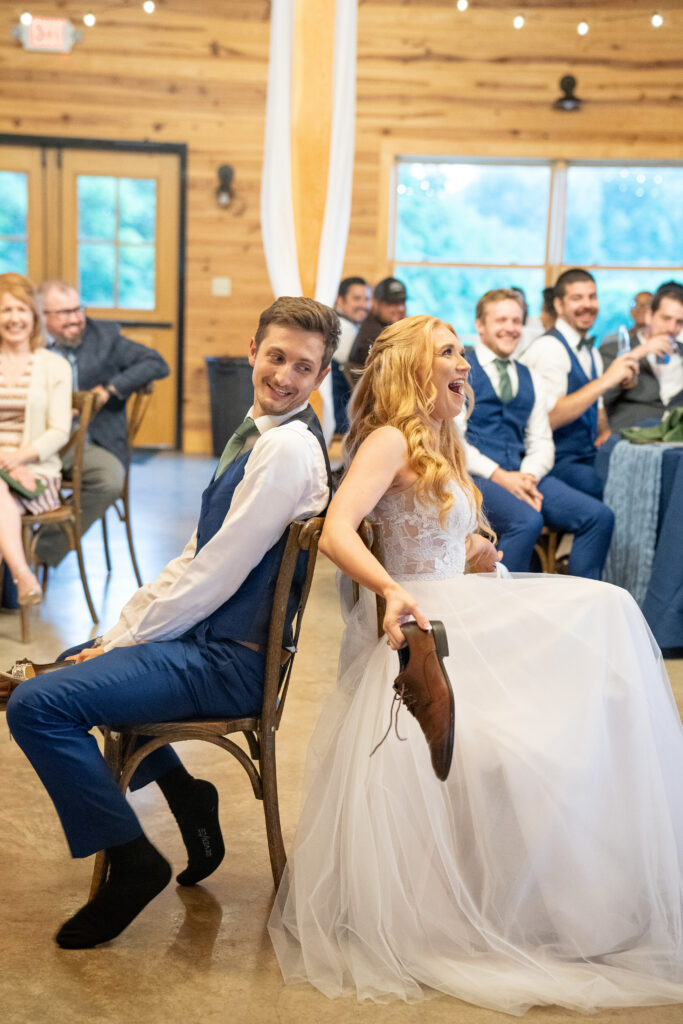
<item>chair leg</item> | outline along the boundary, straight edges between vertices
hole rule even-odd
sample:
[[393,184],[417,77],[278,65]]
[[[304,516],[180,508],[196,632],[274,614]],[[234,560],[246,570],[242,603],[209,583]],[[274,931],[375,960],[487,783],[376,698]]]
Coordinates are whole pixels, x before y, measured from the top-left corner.
[[74,543],[84,592],[93,623],[97,623],[99,621],[91,596],[87,580],[84,561],[82,551],[80,531],[76,528],[74,531]]
[[268,736],[261,736],[261,770],[264,811],[268,846],[272,872],[275,888],[279,887],[286,862],[286,855],[282,835],[279,809],[275,753],[275,736],[273,732]]
[[27,644],[30,640],[29,616],[30,612],[29,607],[25,605],[19,605],[21,632],[21,640],[22,644]]
[[[118,784],[121,778],[127,745],[123,734],[110,731],[108,728],[103,728],[104,736],[103,756]],[[88,900],[92,900],[106,880],[109,867],[109,860],[106,850],[101,850],[95,856]]]
[[107,854],[105,850],[100,850],[95,856],[88,898],[88,902],[92,901],[95,896],[105,881],[109,867]]
[[108,532],[106,516],[106,509],[101,519],[103,540],[104,551],[107,574],[111,573],[111,563],[108,539]]
[[558,539],[557,533],[551,530],[548,535],[547,557],[548,565],[547,571],[550,573],[557,573],[556,560],[556,555]]
[[131,559],[135,576],[139,587],[143,585],[134,547],[130,517],[130,510],[127,491],[124,491],[123,497],[124,517],[126,533],[128,542]]

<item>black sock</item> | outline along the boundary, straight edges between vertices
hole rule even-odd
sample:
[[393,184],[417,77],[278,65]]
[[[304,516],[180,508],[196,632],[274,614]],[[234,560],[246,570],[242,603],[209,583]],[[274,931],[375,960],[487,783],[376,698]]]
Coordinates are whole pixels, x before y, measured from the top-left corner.
[[138,838],[124,844],[110,848],[107,852],[110,859],[109,877],[92,900],[86,904],[62,926],[55,939],[60,947],[73,949],[90,948],[114,938],[120,934],[153,898],[160,893],[170,880],[172,872],[170,865],[143,834]]
[[177,882],[184,886],[191,886],[210,875],[223,860],[225,849],[218,817],[218,792],[211,782],[193,778],[180,764],[157,781],[179,826],[188,856],[188,867],[177,875]]

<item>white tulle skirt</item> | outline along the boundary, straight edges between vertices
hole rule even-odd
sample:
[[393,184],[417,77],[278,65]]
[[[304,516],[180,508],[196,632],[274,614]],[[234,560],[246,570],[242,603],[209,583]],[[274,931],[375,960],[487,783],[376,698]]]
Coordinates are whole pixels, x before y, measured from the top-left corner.
[[376,634],[374,597],[366,592],[348,617],[337,690],[323,712],[309,751],[310,786],[269,928],[285,980],[306,980],[331,997],[353,993],[360,999],[417,1001],[434,989],[485,1007],[519,1015],[532,1005],[555,1004],[577,1010],[683,1002],[683,731],[659,651],[633,599],[618,587],[574,578],[531,575],[506,579],[482,576],[405,583],[428,616],[445,621],[451,651],[446,663],[455,694],[456,730],[452,768],[446,784],[434,777],[425,738],[404,708],[397,724],[404,743],[392,732],[372,758],[370,753],[387,727],[398,658]]

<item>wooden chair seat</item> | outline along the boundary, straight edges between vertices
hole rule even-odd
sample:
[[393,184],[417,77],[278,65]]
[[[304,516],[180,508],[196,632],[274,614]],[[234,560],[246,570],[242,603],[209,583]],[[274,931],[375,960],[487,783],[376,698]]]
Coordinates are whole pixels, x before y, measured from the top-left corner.
[[[242,765],[250,780],[255,798],[263,802],[268,846],[274,884],[278,887],[286,861],[279,814],[275,745],[289,687],[296,648],[316,562],[318,542],[324,520],[318,517],[307,521],[297,521],[289,525],[287,540],[275,588],[266,652],[264,691],[260,715],[236,718],[205,719],[143,724],[119,729],[102,727],[104,738],[104,755],[121,789],[125,792],[137,767],[153,751],[166,744],[188,740],[203,740],[214,744],[233,756]],[[307,552],[306,572],[293,622],[293,650],[283,650],[283,639],[287,623],[287,606],[297,563],[302,552]],[[96,855],[90,893],[91,899],[106,878],[107,866],[105,851]],[[232,739],[240,733],[246,742],[246,748]],[[150,737],[149,741],[135,749],[141,735]]]

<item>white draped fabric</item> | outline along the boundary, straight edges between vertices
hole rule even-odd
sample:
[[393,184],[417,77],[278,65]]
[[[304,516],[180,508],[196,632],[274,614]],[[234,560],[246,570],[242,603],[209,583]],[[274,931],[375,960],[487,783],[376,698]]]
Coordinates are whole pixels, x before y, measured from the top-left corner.
[[290,130],[295,0],[274,0],[271,7],[271,29],[264,159],[262,176],[261,203],[262,232],[266,261],[273,291],[276,297],[284,295],[301,295],[302,291],[299,270],[292,197],[291,154],[291,134]]
[[[273,0],[271,11],[271,32],[265,142],[261,197],[262,236],[269,275],[275,296],[302,294],[292,197],[291,152],[291,106],[294,51],[294,24],[296,0]],[[330,305],[334,303],[342,270],[349,226],[353,169],[355,121],[355,82],[357,6],[355,0],[336,0],[331,141],[326,204],[319,251],[315,298]],[[320,390],[323,400],[323,431],[328,442],[334,430],[331,382],[328,375]]]

